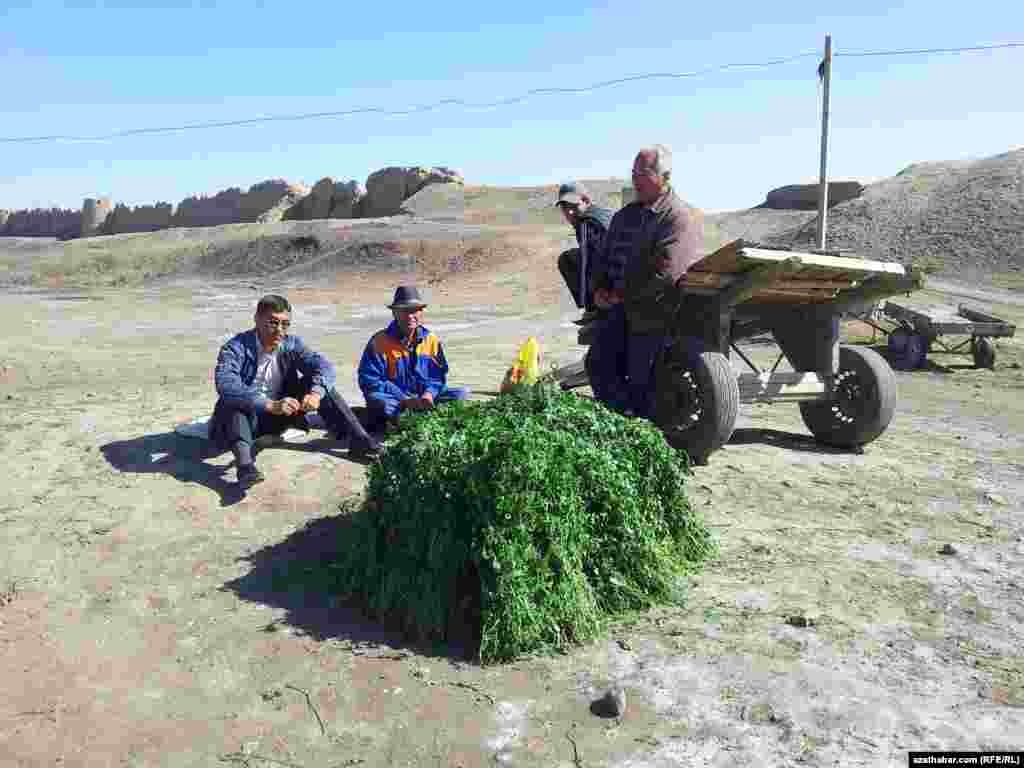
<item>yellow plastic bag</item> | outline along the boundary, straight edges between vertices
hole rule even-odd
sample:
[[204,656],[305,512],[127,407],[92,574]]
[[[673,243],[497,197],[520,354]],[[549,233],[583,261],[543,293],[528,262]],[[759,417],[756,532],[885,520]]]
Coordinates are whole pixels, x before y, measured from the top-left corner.
[[541,376],[541,355],[539,343],[535,337],[530,337],[519,349],[516,361],[511,368],[507,371],[501,386],[501,392],[509,392],[515,385],[526,384],[535,384]]

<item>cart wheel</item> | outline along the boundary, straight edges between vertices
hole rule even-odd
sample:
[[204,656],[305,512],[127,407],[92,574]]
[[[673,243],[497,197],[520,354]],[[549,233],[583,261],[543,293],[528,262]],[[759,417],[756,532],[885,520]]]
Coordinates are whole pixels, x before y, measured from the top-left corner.
[[721,353],[703,353],[693,368],[678,359],[674,359],[671,352],[659,363],[656,374],[655,422],[663,432],[667,441],[673,448],[685,451],[693,464],[706,465],[709,455],[727,442],[733,433],[739,405],[739,390],[736,377],[727,359]]
[[995,360],[995,348],[991,339],[987,337],[972,337],[972,354],[975,368],[984,368],[993,369]]
[[889,335],[888,348],[893,367],[899,370],[913,370],[922,366],[927,353],[928,345],[927,341],[922,335],[905,328],[898,328]]
[[828,400],[804,401],[799,404],[803,420],[818,441],[829,445],[848,448],[863,445],[872,441],[884,432],[893,417],[896,400],[896,380],[892,370],[882,357],[870,349],[842,345],[840,349],[839,371],[836,377],[833,397]]

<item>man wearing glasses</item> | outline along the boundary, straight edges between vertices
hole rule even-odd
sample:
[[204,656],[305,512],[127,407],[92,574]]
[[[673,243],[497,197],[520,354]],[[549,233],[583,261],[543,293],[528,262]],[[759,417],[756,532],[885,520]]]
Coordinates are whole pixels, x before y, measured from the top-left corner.
[[238,484],[243,490],[265,479],[254,463],[253,441],[262,435],[282,433],[291,426],[307,430],[305,414],[317,412],[338,440],[348,435],[350,454],[378,458],[384,448],[367,433],[343,398],[334,388],[336,375],[334,366],[323,356],[306,347],[300,337],[289,335],[291,306],[285,297],[267,294],[257,304],[254,329],[236,335],[221,348],[215,370],[215,386],[219,396],[209,428],[210,440],[232,450],[236,460]]
[[[594,339],[587,357],[587,371],[596,398],[615,410],[650,419],[653,408],[653,374],[656,361],[669,339],[670,325],[680,304],[675,284],[702,256],[704,223],[702,212],[679,199],[671,186],[672,152],[666,145],[658,144],[640,149],[632,166],[632,180],[636,199],[615,213],[605,238],[603,255],[595,270],[593,282],[594,302],[602,310],[595,324]],[[689,354],[698,354],[704,349],[701,338],[684,338]]]

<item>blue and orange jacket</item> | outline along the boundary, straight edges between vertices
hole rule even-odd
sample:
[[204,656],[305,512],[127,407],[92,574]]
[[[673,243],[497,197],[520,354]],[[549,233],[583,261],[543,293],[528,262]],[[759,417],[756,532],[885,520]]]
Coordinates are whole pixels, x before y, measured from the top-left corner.
[[378,332],[369,341],[361,359],[358,370],[358,381],[365,398],[402,400],[411,397],[418,397],[428,392],[435,398],[445,389],[448,367],[439,338],[422,326],[417,328],[415,341],[411,349],[399,335],[396,323],[392,322],[386,329]]

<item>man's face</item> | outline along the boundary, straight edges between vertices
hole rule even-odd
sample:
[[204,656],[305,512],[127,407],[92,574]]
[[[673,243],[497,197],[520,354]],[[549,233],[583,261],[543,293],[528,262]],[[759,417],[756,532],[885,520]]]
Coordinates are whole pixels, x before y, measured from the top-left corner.
[[419,307],[412,309],[397,309],[393,311],[396,323],[401,333],[407,336],[412,334],[422,323],[422,318],[425,307]]
[[283,341],[287,337],[290,326],[290,313],[286,312],[269,313],[255,315],[256,328],[258,336],[265,351],[270,352],[274,351]]
[[662,193],[665,187],[665,179],[654,171],[656,155],[642,152],[636,156],[632,170],[632,182],[636,195],[636,199],[643,204],[653,203]]
[[563,218],[571,227],[575,228],[579,211],[579,207],[576,205],[568,203],[562,203],[558,206],[560,210]]

